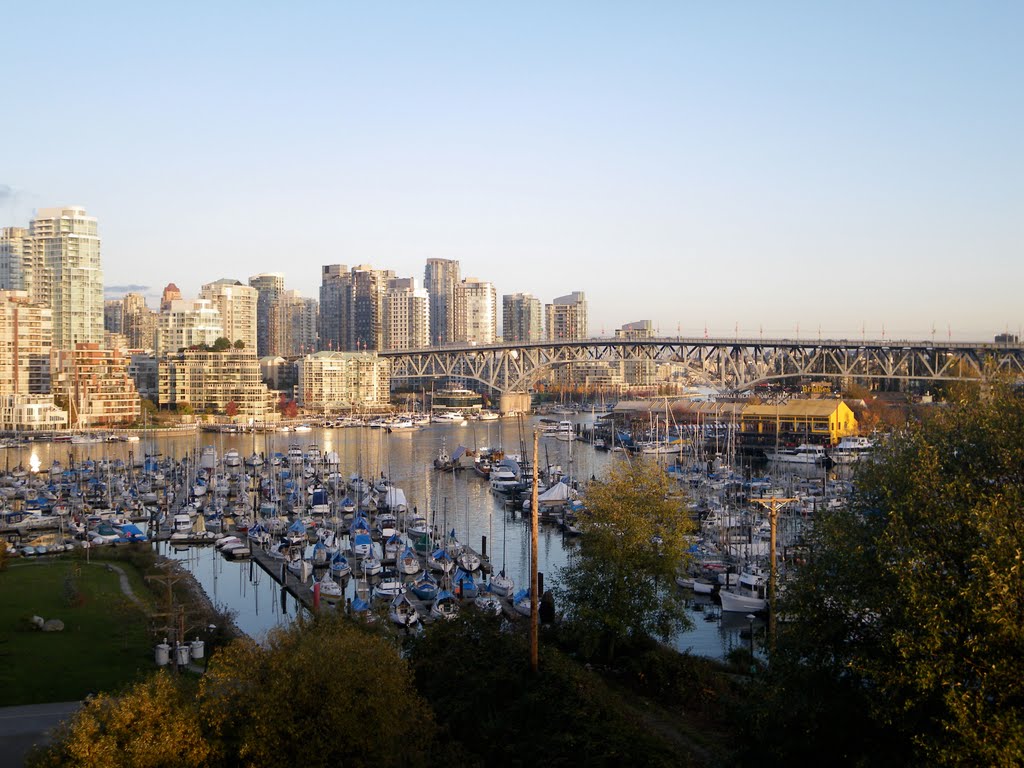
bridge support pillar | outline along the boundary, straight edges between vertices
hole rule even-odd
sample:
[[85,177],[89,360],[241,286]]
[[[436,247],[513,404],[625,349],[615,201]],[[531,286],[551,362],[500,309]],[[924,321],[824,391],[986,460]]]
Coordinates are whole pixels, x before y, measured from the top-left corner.
[[531,408],[531,398],[529,392],[509,392],[501,394],[500,399],[499,410],[501,414],[522,413],[528,413]]

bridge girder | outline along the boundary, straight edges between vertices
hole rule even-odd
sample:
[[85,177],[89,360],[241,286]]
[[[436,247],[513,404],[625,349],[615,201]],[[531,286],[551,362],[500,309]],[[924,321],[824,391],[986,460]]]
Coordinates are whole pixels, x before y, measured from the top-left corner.
[[743,390],[760,383],[798,377],[950,381],[976,380],[995,372],[1024,377],[1024,345],[990,344],[831,340],[827,341],[678,339],[592,340],[563,342],[539,342],[503,345],[471,345],[384,352],[380,354],[392,360],[392,379],[437,378],[461,378],[475,380],[498,392],[526,391],[544,372],[563,365],[598,362],[626,363],[648,361],[681,363],[697,375],[725,388]]

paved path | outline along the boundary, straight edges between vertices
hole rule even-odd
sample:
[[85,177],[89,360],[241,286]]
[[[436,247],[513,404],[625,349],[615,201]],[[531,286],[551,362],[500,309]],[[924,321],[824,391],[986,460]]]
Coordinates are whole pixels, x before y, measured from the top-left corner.
[[127,576],[124,570],[118,566],[111,563],[103,563],[97,562],[91,564],[98,565],[105,565],[108,571],[118,572],[121,591],[127,597],[137,605],[142,608],[146,607],[140,599],[134,592]]
[[70,718],[81,707],[81,701],[28,705],[0,708],[0,768],[19,768],[24,765],[25,758],[34,745],[48,743],[50,731],[61,722]]

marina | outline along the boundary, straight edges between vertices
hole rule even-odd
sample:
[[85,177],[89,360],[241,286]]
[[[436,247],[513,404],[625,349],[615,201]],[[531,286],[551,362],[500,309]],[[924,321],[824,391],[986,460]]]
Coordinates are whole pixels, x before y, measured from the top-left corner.
[[[313,428],[302,433],[143,435],[139,442],[72,445],[43,443],[6,449],[9,477],[28,466],[26,481],[49,474],[52,483],[71,467],[89,468],[91,480],[106,477],[104,503],[91,503],[95,515],[103,506],[116,542],[114,523],[131,519],[161,553],[182,563],[196,578],[215,605],[231,613],[239,629],[259,639],[268,630],[313,609],[362,610],[375,606],[400,611],[391,619],[401,624],[414,611],[422,624],[459,610],[490,610],[516,616],[516,600],[529,577],[529,511],[522,511],[523,469],[532,459],[522,450],[534,431],[548,426],[542,416],[523,420],[436,423],[415,429]],[[752,562],[767,556],[767,531],[741,503],[744,495],[782,492],[773,481],[723,467],[721,459],[679,465],[671,455],[662,459],[700,525],[694,576],[680,578],[688,589],[693,629],[676,637],[677,648],[719,658],[737,646],[748,622],[733,619],[712,595],[699,592],[734,588],[726,563]],[[578,541],[570,516],[574,491],[618,461],[629,460],[624,452],[602,451],[582,440],[564,440],[565,434],[593,434],[591,416],[576,413],[542,436],[538,455],[542,476],[557,482],[541,495],[538,568],[549,585]],[[792,541],[811,514],[805,506],[830,503],[824,494],[830,483],[820,469],[812,466],[800,482],[805,496],[800,509],[780,520],[780,542]],[[415,580],[433,564],[439,592],[452,593],[447,601],[415,594]],[[420,542],[404,573],[397,574],[400,550],[384,548],[397,535],[404,548]],[[433,459],[443,453],[470,457],[470,461],[438,470]],[[357,558],[355,525],[365,517],[367,550]],[[290,549],[272,545],[297,523],[302,523]],[[453,561],[464,549],[470,564],[459,576]],[[257,522],[277,526],[271,535],[260,539]],[[433,562],[439,553],[452,555],[451,567]],[[144,485],[164,473],[160,489]],[[508,488],[500,485],[505,472],[515,480]],[[334,564],[329,546],[346,561]],[[136,480],[115,480],[122,471]],[[21,541],[34,538],[22,530]],[[220,538],[234,533],[236,542]]]

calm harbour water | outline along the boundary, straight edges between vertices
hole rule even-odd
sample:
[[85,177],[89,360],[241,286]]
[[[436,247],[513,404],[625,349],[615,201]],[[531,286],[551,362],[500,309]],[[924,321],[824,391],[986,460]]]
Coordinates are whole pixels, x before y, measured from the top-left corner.
[[[455,530],[460,540],[480,551],[483,537],[495,571],[504,569],[519,589],[528,582],[530,551],[530,519],[505,507],[503,498],[492,493],[487,482],[470,470],[454,473],[439,473],[431,464],[442,448],[452,453],[459,445],[472,449],[487,447],[501,448],[509,455],[532,451],[532,429],[539,421],[537,417],[525,419],[521,428],[515,420],[430,425],[417,430],[387,431],[367,428],[317,429],[307,432],[279,432],[251,435],[235,435],[206,433],[144,437],[140,442],[85,445],[41,444],[6,451],[11,467],[22,461],[27,467],[33,453],[44,469],[56,459],[67,465],[71,453],[77,461],[87,457],[129,460],[129,454],[158,453],[180,459],[212,444],[220,457],[232,447],[242,455],[285,453],[293,443],[304,450],[311,445],[340,454],[342,473],[378,477],[383,471],[406,495],[410,509],[415,506],[441,531]],[[232,612],[239,628],[258,639],[270,628],[290,622],[302,608],[255,563],[226,561],[211,546],[176,550],[164,542],[155,544],[161,552],[186,564],[215,604]],[[739,633],[749,627],[744,615],[722,614],[706,600],[696,599],[690,612],[694,627],[675,639],[677,648],[717,659],[747,642]],[[595,451],[589,444],[542,437],[539,451],[541,467],[553,463],[580,480],[601,476],[613,462],[621,461],[621,454]],[[549,586],[567,560],[567,549],[576,545],[553,524],[540,525],[538,565]],[[348,594],[355,593],[356,579],[349,579]],[[577,420],[589,422],[590,416],[580,416]]]

